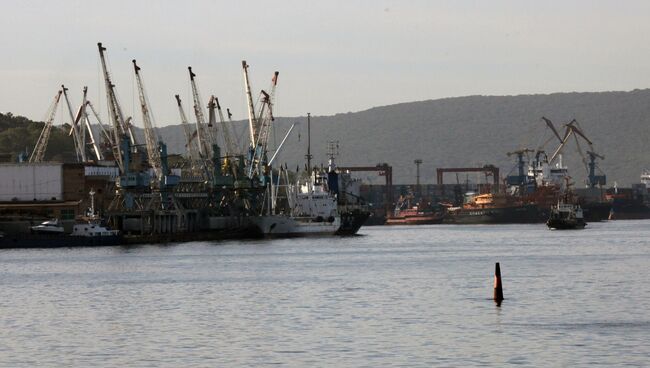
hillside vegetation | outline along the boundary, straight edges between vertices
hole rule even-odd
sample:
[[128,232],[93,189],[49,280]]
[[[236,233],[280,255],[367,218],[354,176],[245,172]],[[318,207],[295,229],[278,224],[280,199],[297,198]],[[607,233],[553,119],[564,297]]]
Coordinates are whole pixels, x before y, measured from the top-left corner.
[[[44,126],[44,122],[35,122],[21,116],[15,116],[10,113],[4,114],[0,113],[0,154],[7,156],[12,161],[16,161],[19,153],[26,153],[28,158],[32,151]],[[68,161],[74,158],[74,144],[71,137],[67,135],[70,128],[69,124],[61,126],[54,126],[51,131],[48,145],[45,156],[45,160]]]

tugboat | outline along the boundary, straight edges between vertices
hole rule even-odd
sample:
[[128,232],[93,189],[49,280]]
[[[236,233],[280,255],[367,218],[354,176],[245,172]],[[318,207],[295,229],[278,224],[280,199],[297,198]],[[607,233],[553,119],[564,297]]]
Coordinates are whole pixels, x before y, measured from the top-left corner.
[[550,216],[547,222],[547,226],[551,229],[563,230],[568,229],[583,229],[586,225],[583,215],[583,211],[579,205],[572,204],[559,201],[558,204],[551,207]]
[[583,211],[580,205],[572,203],[571,198],[571,194],[569,184],[567,178],[567,187],[564,198],[560,199],[557,204],[552,206],[551,209],[549,218],[546,224],[551,229],[563,230],[568,229],[583,229],[586,225],[584,218]]

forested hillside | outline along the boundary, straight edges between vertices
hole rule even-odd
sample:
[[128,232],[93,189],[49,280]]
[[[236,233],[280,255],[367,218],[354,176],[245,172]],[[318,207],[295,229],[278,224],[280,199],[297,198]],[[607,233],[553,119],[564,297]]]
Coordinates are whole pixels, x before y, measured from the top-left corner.
[[[4,155],[6,159],[13,161],[17,160],[17,156],[21,153],[26,153],[28,157],[33,149],[44,126],[44,122],[35,122],[21,116],[15,116],[10,113],[0,113],[0,154]],[[48,145],[45,156],[45,160],[68,161],[74,159],[74,144],[71,137],[67,135],[70,128],[69,124],[61,126],[54,126],[51,131]]]

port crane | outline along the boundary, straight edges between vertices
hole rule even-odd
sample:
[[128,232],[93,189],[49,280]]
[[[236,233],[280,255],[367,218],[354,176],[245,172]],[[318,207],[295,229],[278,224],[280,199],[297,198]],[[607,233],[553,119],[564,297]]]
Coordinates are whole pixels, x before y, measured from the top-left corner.
[[[132,125],[130,122],[131,118],[125,119],[115,91],[115,86],[112,81],[107,66],[105,55],[106,48],[99,42],[98,46],[104,78],[108,104],[109,113],[113,134],[112,143],[111,147],[113,151],[113,155],[121,173],[127,172],[128,168],[124,161],[124,155],[128,156],[131,152],[125,152],[136,146],[137,142]],[[122,144],[123,140],[128,140],[127,144]]]
[[87,160],[86,156],[85,143],[82,137],[80,130],[75,123],[75,118],[67,92],[69,90],[63,85],[61,85],[61,90],[62,88],[64,98],[67,106],[71,121],[71,129],[69,135],[72,135],[77,159],[78,162],[86,162]]
[[249,66],[244,59],[242,64],[245,88],[248,105],[249,121],[250,143],[248,157],[248,176],[252,178],[253,176],[264,177],[267,170],[267,145],[272,121],[274,120],[273,113],[274,98],[279,72],[274,72],[271,87],[271,93],[262,90],[258,101],[259,109],[256,113],[252,97],[248,70]]
[[29,163],[38,163],[43,161],[45,153],[48,143],[51,131],[56,114],[57,108],[63,91],[59,90],[55,96],[53,101],[48,109],[46,120],[44,127],[40,134],[36,144],[32,153],[29,158]]
[[[105,129],[94,109],[87,98],[88,87],[84,85],[82,103],[78,109],[72,124],[73,128],[71,128],[70,134],[73,134],[74,127],[78,127],[78,132],[81,150],[86,158],[84,162],[88,159],[85,150],[86,146],[90,146],[92,154],[93,154],[96,160],[100,161],[104,159],[103,155],[99,147],[91,126],[90,120],[86,109],[89,105],[95,115],[99,123],[100,128],[105,135]],[[86,143],[86,138],[88,138],[90,142]],[[108,135],[108,139],[110,139],[110,135]]]
[[155,174],[155,178],[152,184],[159,188],[163,180],[163,176],[167,174],[166,169],[164,172],[161,156],[161,151],[159,148],[159,143],[162,147],[162,143],[158,137],[154,128],[153,116],[149,108],[149,104],[141,74],[141,69],[137,64],[136,60],[132,60],[137,84],[144,128],[145,144],[149,162]]
[[182,102],[178,93],[175,97],[179,111],[181,122],[185,136],[186,140],[185,146],[186,146],[188,155],[188,159],[191,163],[193,169],[196,169],[195,165],[200,157],[198,150],[196,138],[197,134],[196,131],[192,131],[191,125],[189,123],[182,105]]
[[203,111],[200,94],[195,79],[196,75],[192,70],[191,65],[188,69],[189,73],[193,99],[193,106],[196,119],[196,128],[199,151],[199,153],[204,160],[209,160],[212,155],[213,134],[208,125],[205,121],[205,117]]
[[[584,133],[577,120],[574,119],[566,125],[566,132],[560,144],[551,157],[549,162],[553,162],[568,142],[571,136],[573,136],[575,140],[577,150],[582,159],[588,174],[588,186],[592,188],[598,185],[604,185],[606,182],[606,175],[596,175],[596,167],[597,169],[596,159],[604,160],[605,157],[595,152],[593,148],[593,143]],[[578,138],[582,138],[586,142],[589,148],[584,154]]]
[[[222,128],[225,143],[227,152],[226,151],[226,156],[233,156],[239,154],[238,145],[234,141],[232,133],[228,124],[224,118],[223,112],[218,98],[212,95],[209,102],[208,106],[210,110],[211,121],[214,115],[214,108],[216,108]],[[227,109],[229,121],[231,122],[231,116],[229,109]]]

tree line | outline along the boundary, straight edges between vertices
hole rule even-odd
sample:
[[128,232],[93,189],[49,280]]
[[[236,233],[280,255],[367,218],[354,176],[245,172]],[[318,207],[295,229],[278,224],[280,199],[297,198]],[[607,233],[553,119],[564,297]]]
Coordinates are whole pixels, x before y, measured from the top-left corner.
[[[0,156],[4,162],[17,162],[21,155],[28,159],[44,127],[45,122],[36,122],[22,116],[14,115],[10,112],[6,113],[0,113]],[[50,135],[49,141],[45,155],[45,161],[52,161],[67,162],[74,161],[75,155],[73,137],[69,135],[71,125],[67,124],[53,126]]]

